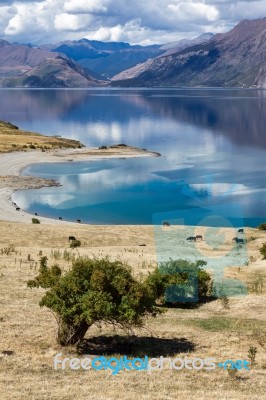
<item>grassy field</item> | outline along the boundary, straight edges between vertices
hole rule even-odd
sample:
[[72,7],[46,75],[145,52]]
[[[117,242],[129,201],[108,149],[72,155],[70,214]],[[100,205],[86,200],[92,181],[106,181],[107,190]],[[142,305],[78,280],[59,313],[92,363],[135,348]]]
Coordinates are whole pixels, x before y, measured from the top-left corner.
[[[1,235],[0,242],[0,400],[28,399],[39,400],[61,399],[120,400],[129,398],[165,400],[214,399],[224,400],[265,399],[266,353],[266,285],[266,262],[259,253],[259,249],[266,240],[266,231],[248,230],[248,236],[255,238],[248,243],[249,264],[241,267],[227,268],[225,276],[242,280],[248,288],[249,295],[239,298],[230,298],[228,309],[220,299],[207,303],[198,308],[184,309],[171,308],[158,318],[147,320],[145,329],[135,331],[136,336],[130,346],[123,332],[114,330],[108,326],[94,327],[87,332],[87,354],[94,355],[98,354],[159,357],[159,356],[199,358],[215,357],[218,361],[248,359],[249,347],[257,347],[256,362],[250,371],[241,371],[233,378],[228,372],[218,368],[212,371],[173,371],[168,368],[151,373],[134,371],[123,371],[116,375],[111,375],[110,371],[88,371],[54,370],[53,358],[57,352],[72,357],[78,355],[75,348],[61,349],[55,341],[56,321],[48,310],[39,307],[38,303],[44,293],[43,289],[28,289],[26,282],[36,276],[41,255],[47,255],[50,264],[57,263],[67,271],[73,257],[80,255],[103,257],[107,255],[112,259],[119,258],[131,264],[135,276],[139,277],[156,267],[156,251],[152,227],[140,226],[30,225],[0,222]],[[68,235],[74,235],[82,241],[79,250],[69,250]]]
[[27,132],[22,130],[8,122],[0,121],[0,153],[4,153],[14,151],[27,151],[37,149],[45,150],[63,148],[78,148],[82,147],[79,141],[68,139],[61,138],[57,137],[50,137],[31,132]]

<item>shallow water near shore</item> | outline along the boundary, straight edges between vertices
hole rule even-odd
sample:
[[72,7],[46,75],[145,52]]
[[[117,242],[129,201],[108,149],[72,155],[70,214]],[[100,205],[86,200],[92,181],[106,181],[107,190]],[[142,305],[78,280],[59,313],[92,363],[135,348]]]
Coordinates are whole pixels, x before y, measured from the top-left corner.
[[[150,224],[167,218],[172,221],[184,219],[186,225],[198,225],[218,224],[238,226],[256,226],[266,219],[266,137],[265,133],[266,119],[266,91],[247,90],[191,89],[137,89],[133,90],[111,89],[87,90],[4,90],[0,99],[0,119],[9,120],[25,129],[77,139],[89,147],[122,143],[160,152],[162,157],[123,159],[108,159],[89,162],[74,162],[31,165],[24,170],[23,174],[57,179],[63,186],[16,192],[13,197],[17,204],[31,213],[74,221],[81,218],[84,223],[113,224]],[[214,213],[216,208],[217,220],[206,218]]]

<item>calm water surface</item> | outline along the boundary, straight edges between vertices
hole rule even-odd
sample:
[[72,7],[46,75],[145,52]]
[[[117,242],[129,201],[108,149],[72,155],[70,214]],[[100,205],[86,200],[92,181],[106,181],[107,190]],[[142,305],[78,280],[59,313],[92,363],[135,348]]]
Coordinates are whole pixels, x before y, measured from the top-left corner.
[[96,146],[123,143],[160,152],[163,157],[155,158],[116,159],[91,162],[73,162],[58,164],[39,164],[28,167],[23,174],[53,178],[62,183],[63,187],[16,192],[13,199],[24,209],[40,215],[73,220],[79,218],[88,223],[111,224],[151,224],[162,213],[161,218],[185,215],[187,224],[206,223],[205,217],[219,207],[223,220],[242,225],[242,215],[246,224],[253,226],[266,219],[266,132],[266,91],[247,90],[191,89],[133,89],[53,90],[21,90],[0,90],[0,118],[14,123],[25,129],[77,139],[88,146]]

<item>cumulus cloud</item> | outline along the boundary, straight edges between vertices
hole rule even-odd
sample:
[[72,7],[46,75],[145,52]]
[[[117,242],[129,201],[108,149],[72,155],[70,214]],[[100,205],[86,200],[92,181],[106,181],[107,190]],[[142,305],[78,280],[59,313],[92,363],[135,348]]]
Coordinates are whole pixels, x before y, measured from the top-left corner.
[[122,40],[140,44],[163,43],[184,38],[192,38],[202,33],[210,31],[214,33],[227,31],[242,19],[265,17],[266,0],[240,0],[234,1],[224,0],[136,0],[128,2],[120,0],[5,0],[0,2],[0,37],[7,40],[12,41],[39,43],[45,43],[71,39],[79,39],[83,37],[99,40],[110,41]]
[[109,0],[79,0],[78,2],[75,0],[68,0],[64,5],[64,9],[66,12],[75,13],[88,13],[90,14],[105,13],[107,12],[107,8],[106,6],[109,2]]

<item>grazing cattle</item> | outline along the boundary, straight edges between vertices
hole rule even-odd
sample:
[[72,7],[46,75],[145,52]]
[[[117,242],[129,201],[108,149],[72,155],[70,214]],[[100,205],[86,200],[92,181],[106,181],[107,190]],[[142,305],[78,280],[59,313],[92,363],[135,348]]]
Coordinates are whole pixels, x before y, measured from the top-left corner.
[[166,227],[170,227],[171,226],[169,222],[165,221],[164,223],[163,221],[163,226]]
[[35,216],[38,216],[37,212],[36,214],[35,212]]
[[241,239],[236,237],[232,239],[234,241],[238,244],[244,244],[244,239]]
[[62,221],[62,217],[59,217],[59,220]]
[[196,241],[196,237],[191,236],[186,239],[188,241]]
[[19,211],[21,209],[18,207],[17,206],[16,211]]
[[196,240],[199,239],[203,240],[203,236],[201,235],[196,235]]
[[69,241],[75,240],[77,239],[73,236],[69,236]]
[[81,223],[81,220],[79,219],[77,219],[77,223]]
[[244,233],[244,229],[238,229],[238,233]]

